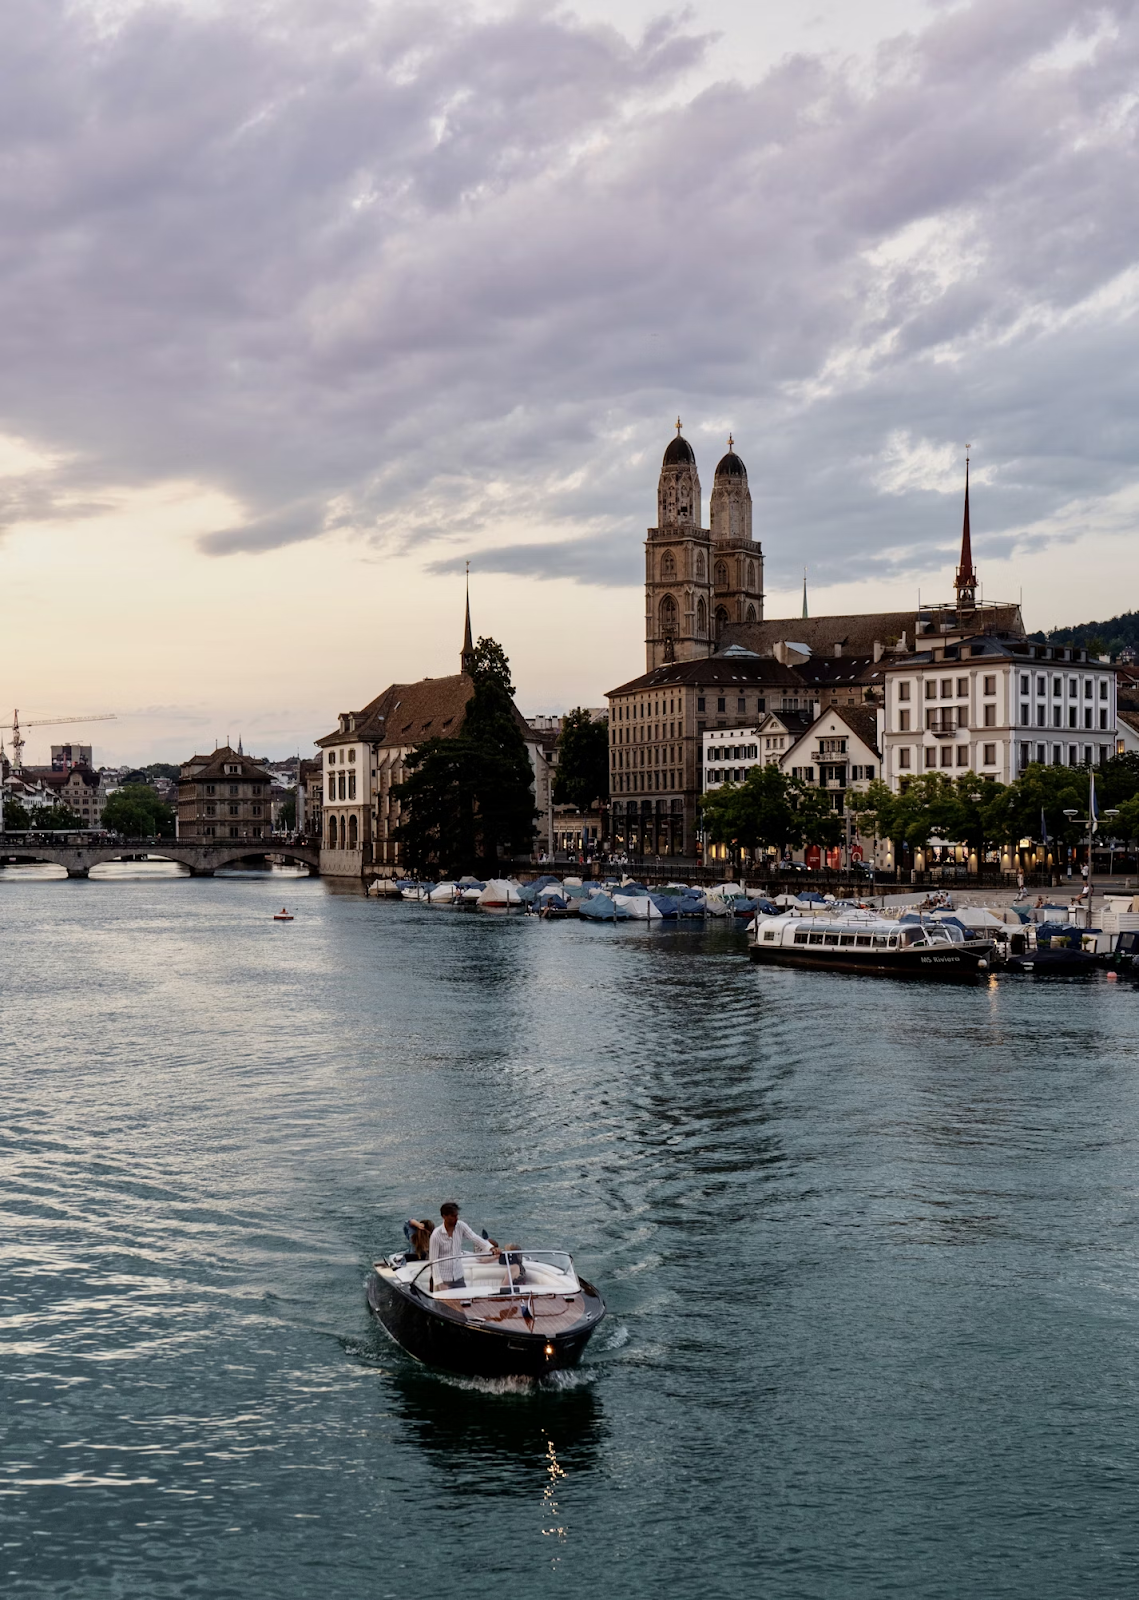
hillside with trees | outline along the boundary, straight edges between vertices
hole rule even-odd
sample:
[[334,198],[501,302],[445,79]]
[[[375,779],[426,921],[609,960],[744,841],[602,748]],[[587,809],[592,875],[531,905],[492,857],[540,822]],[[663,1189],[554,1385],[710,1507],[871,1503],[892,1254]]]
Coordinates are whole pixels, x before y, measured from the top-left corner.
[[1139,611],[1130,611],[1102,622],[1090,622],[1069,627],[1037,632],[1029,636],[1036,642],[1073,646],[1086,649],[1093,655],[1109,655],[1114,659],[1127,645],[1139,652]]

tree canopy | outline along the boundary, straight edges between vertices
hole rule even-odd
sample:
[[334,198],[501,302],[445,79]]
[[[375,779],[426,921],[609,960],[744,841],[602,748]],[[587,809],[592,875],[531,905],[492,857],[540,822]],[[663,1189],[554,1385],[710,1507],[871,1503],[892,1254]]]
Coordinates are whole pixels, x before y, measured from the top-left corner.
[[102,825],[129,838],[156,837],[172,837],[175,831],[173,811],[149,785],[125,785],[110,796],[105,805],[102,816]]
[[68,831],[83,828],[85,825],[81,817],[64,805],[54,805],[50,807],[42,807],[29,812],[29,828],[40,831]]
[[558,742],[558,761],[554,782],[553,799],[559,804],[569,804],[584,812],[596,802],[608,799],[609,792],[608,719],[593,720],[588,711],[578,706],[565,717]]
[[798,848],[805,844],[836,846],[844,836],[841,817],[832,809],[828,793],[783,772],[772,763],[753,767],[742,784],[727,783],[701,797],[702,822],[711,842],[729,844],[752,850]]
[[29,812],[18,798],[4,798],[3,807],[3,825],[6,830],[20,831],[31,827]]
[[392,790],[402,807],[396,835],[409,866],[417,870],[463,871],[477,865],[493,873],[501,854],[530,853],[534,835],[533,775],[524,737],[514,705],[509,662],[499,643],[482,637],[475,648],[472,674],[475,687],[457,738],[432,739],[418,745],[407,758],[408,778]]

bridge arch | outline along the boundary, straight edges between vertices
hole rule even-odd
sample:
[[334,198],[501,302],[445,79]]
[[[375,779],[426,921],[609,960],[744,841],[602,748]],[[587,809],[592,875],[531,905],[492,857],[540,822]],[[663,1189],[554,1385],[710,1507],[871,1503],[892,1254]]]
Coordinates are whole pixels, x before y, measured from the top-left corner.
[[0,862],[45,863],[63,866],[71,877],[87,877],[92,867],[114,861],[144,856],[149,859],[168,860],[186,866],[193,875],[211,875],[217,870],[243,861],[271,855],[306,866],[313,872],[319,872],[319,847],[314,844],[290,843],[278,840],[233,842],[221,844],[193,844],[172,840],[152,841],[146,840],[70,845],[10,839],[0,841]]

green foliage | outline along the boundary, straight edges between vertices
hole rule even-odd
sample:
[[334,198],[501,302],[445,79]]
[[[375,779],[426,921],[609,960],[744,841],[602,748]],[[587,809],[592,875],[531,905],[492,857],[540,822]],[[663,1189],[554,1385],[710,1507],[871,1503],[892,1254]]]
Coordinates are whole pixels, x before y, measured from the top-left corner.
[[608,723],[605,719],[594,721],[588,711],[578,707],[565,717],[558,743],[559,759],[555,775],[553,797],[556,803],[572,805],[584,812],[596,801],[608,798],[609,786]]
[[297,803],[296,790],[289,790],[281,804],[279,816],[281,825],[285,830],[290,831],[296,827]]
[[1037,642],[1076,646],[1087,649],[1089,653],[1117,655],[1127,645],[1139,649],[1139,611],[1131,611],[1102,622],[1092,622],[1054,630],[1048,633],[1042,631],[1029,636]]
[[954,843],[966,843],[980,854],[990,840],[1003,835],[999,809],[1004,788],[994,781],[968,771],[955,780],[938,771],[911,778],[897,794],[879,779],[869,785],[857,818],[860,832],[914,848],[923,848],[934,836]]
[[39,808],[30,814],[31,818],[30,826],[38,831],[71,831],[85,827],[82,818],[65,806],[57,805],[47,808]]
[[27,829],[30,825],[30,814],[21,801],[14,797],[4,799],[3,808],[3,825],[6,830],[19,831]]
[[128,838],[171,837],[175,834],[173,809],[164,803],[155,790],[146,785],[125,785],[111,796],[105,804],[102,816],[102,825]]
[[1117,818],[1111,819],[1105,824],[1101,823],[1101,835],[1129,841],[1139,840],[1139,795],[1121,803],[1118,807],[1119,814]]
[[160,777],[173,781],[177,781],[180,775],[180,768],[175,764],[156,762],[147,765],[141,769],[150,781]]
[[474,688],[459,735],[451,739],[431,739],[416,747],[408,758],[409,779],[392,789],[404,812],[396,833],[411,868],[461,871],[480,863],[489,873],[496,870],[500,854],[529,853],[534,835],[532,768],[513,700],[509,662],[498,643],[490,639],[480,639],[475,651]]
[[753,850],[797,848],[805,844],[831,846],[839,843],[844,833],[841,818],[832,809],[827,794],[779,770],[774,764],[753,767],[742,785],[726,784],[703,796],[700,803],[704,828],[712,842],[732,844]]
[[1118,806],[1139,794],[1139,752],[1129,752],[1110,759],[1096,770],[1096,785],[1097,799],[1101,810],[1111,806]]

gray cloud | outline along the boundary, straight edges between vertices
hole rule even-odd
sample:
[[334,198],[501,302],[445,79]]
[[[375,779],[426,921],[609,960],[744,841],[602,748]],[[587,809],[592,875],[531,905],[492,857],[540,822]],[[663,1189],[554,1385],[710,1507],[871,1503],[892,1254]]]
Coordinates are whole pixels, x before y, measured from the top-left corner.
[[[637,41],[536,4],[492,22],[452,7],[378,8],[364,0],[306,0],[209,16],[173,5],[142,5],[112,30],[58,0],[10,0],[0,11],[0,220],[0,427],[60,452],[65,464],[8,495],[6,519],[98,496],[108,485],[189,476],[239,497],[248,520],[203,541],[208,554],[267,549],[349,526],[384,548],[421,549],[432,570],[451,570],[458,545],[486,569],[635,585],[670,416],[682,410],[709,488],[723,421],[746,456],[772,588],[808,562],[837,579],[927,566],[956,534],[956,500],[930,484],[883,492],[881,454],[897,431],[939,446],[972,438],[992,475],[975,512],[981,557],[1074,499],[1114,493],[1136,478],[1136,125],[1139,24],[1132,0],[978,0],[883,48],[870,75],[807,57],[788,59],[757,84],[721,83],[684,98],[683,84],[703,45],[681,25],[663,20]],[[503,525],[544,534],[504,543]]]

